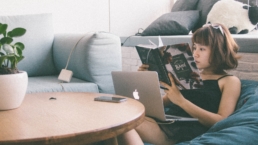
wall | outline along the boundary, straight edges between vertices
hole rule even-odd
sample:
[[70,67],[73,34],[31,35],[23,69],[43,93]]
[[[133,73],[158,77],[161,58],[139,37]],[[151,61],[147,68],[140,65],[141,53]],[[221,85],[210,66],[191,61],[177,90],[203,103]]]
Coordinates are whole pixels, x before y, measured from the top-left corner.
[[22,14],[45,13],[53,13],[53,23],[55,32],[59,33],[60,32],[82,33],[90,31],[98,31],[96,30],[108,31],[109,20],[108,17],[108,0],[50,0],[0,0],[1,5],[0,6],[0,15],[15,15]]
[[170,12],[171,9],[173,4],[173,0],[111,0],[111,32],[117,35],[122,36],[128,36],[133,35],[138,32],[138,29],[142,28],[144,29],[152,22],[160,16],[165,13]]
[[45,13],[53,13],[53,21],[54,29],[55,33],[61,33],[65,32],[70,33],[85,33],[89,31],[105,31],[113,33],[120,36],[126,36],[133,35],[137,32],[139,28],[144,28],[148,26],[148,24],[164,13],[169,12],[173,4],[173,0],[107,0],[0,0],[0,15],[17,15],[22,14]]

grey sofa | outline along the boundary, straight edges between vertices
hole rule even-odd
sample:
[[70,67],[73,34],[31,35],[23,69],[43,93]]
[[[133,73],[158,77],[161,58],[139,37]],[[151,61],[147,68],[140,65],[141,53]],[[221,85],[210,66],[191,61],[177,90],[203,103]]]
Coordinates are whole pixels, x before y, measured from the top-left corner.
[[[59,92],[63,91],[70,92],[91,92],[110,93],[114,93],[113,85],[111,75],[111,71],[116,70],[122,70],[120,38],[112,34],[104,32],[92,32],[77,34],[54,34],[52,19],[52,14],[34,14],[32,15],[0,16],[0,23],[8,23],[8,30],[18,27],[24,27],[27,31],[24,36],[14,39],[14,41],[24,42],[25,48],[24,52],[25,59],[18,64],[18,69],[27,72],[29,77],[28,84],[27,93],[46,92]],[[73,71],[73,76],[70,83],[62,83],[58,78],[61,69],[65,68],[70,52],[77,42],[78,43],[73,52],[67,69]]]

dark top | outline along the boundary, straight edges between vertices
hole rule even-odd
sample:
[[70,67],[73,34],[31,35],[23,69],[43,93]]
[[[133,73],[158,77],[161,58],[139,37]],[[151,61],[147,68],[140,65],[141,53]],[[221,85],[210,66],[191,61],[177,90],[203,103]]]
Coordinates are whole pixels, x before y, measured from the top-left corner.
[[[187,99],[198,106],[208,111],[215,113],[219,112],[218,111],[219,106],[222,94],[220,90],[218,82],[220,79],[230,75],[225,75],[216,80],[204,80],[203,82],[204,86],[200,89],[185,90],[181,90],[182,95]],[[172,124],[160,124],[161,129],[165,132],[168,137],[179,142],[193,139],[193,138],[202,134],[208,130],[209,129],[198,122],[176,122]],[[182,109],[176,105],[175,106],[174,104],[170,106],[166,112],[166,114],[176,115],[181,116],[187,117],[191,116]]]

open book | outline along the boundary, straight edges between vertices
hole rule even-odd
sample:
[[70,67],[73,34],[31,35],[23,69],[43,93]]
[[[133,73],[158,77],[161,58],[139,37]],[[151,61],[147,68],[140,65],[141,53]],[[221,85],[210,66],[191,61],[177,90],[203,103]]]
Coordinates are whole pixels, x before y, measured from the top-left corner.
[[165,46],[145,45],[137,45],[136,48],[140,58],[143,64],[148,64],[149,66],[149,70],[152,71],[157,71],[159,78],[159,80],[168,84],[169,85],[171,85],[170,78],[169,80],[168,73],[172,73],[175,83],[178,87],[180,90],[185,89],[194,89],[201,88],[203,84],[199,74],[199,70],[198,70],[194,61],[190,47],[188,43],[181,43],[179,44],[169,45]]

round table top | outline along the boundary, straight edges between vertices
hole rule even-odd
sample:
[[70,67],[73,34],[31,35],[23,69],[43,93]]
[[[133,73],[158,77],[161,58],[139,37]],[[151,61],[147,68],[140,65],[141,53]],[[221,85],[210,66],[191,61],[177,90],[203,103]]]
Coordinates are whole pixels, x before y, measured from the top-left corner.
[[1,126],[0,137],[0,143],[11,144],[27,144],[25,145],[34,144],[68,144],[72,143],[81,144],[87,144],[111,138],[128,131],[134,128],[144,121],[145,110],[143,105],[137,101],[129,98],[125,102],[117,103],[94,101],[94,98],[102,95],[119,97],[118,96],[109,94],[91,93],[79,93],[59,92],[57,93],[43,93],[27,94],[21,106],[16,109],[5,111],[0,111],[0,122]]

